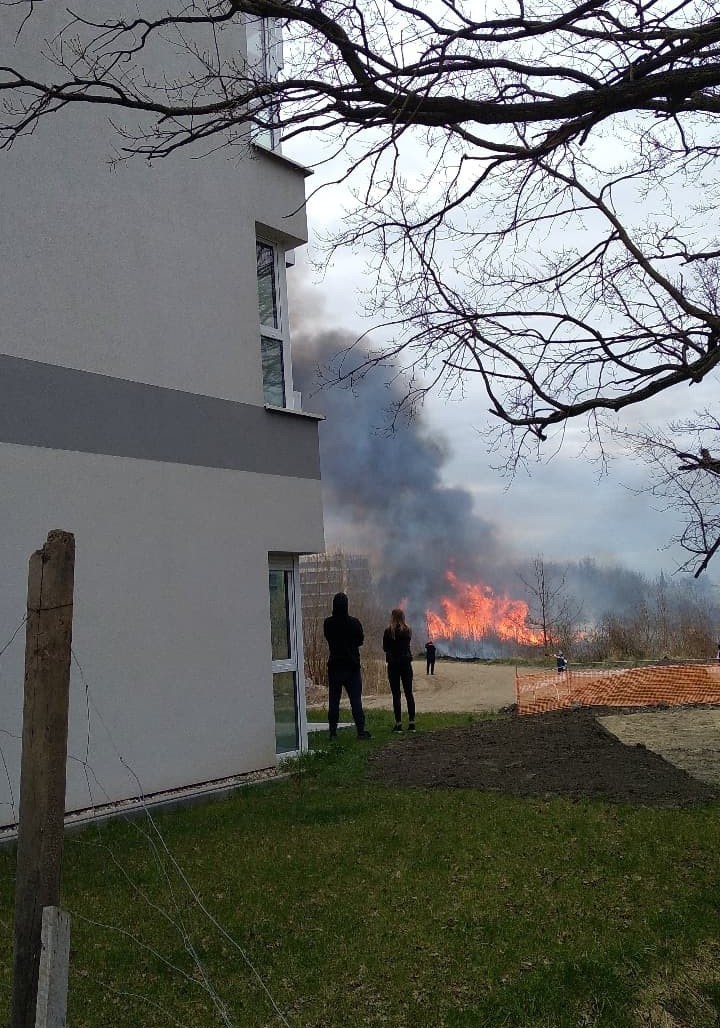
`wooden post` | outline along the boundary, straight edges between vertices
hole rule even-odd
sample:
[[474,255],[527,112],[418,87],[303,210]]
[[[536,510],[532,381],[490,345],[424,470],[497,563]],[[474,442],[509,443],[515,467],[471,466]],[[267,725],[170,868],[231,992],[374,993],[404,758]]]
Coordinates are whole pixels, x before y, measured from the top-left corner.
[[69,962],[70,932],[70,919],[68,913],[57,907],[48,907],[43,908],[42,915],[41,946],[35,1028],[66,1028],[66,1020]]
[[31,556],[29,564],[22,748],[15,911],[15,939],[11,1028],[31,1028],[35,1027],[43,907],[60,905],[65,797],[70,667],[71,653],[75,544],[73,534],[56,530],[49,533],[45,546]]

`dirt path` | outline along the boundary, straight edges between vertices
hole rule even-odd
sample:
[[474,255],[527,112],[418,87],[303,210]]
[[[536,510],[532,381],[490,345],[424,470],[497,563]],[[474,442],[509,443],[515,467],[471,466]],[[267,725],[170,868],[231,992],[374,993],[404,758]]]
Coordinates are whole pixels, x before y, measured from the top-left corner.
[[[418,712],[475,712],[500,709],[515,703],[515,670],[514,666],[477,664],[469,662],[436,661],[435,676],[427,676],[425,661],[413,661],[414,690]],[[364,706],[369,709],[393,709],[389,689],[379,696],[363,695]]]

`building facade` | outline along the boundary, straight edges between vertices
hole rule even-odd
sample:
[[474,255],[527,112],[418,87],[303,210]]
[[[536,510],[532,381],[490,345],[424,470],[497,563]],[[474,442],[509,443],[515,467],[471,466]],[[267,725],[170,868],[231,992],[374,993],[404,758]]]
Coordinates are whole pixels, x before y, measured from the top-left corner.
[[[298,554],[324,548],[317,419],[304,411],[293,387],[286,276],[295,248],[305,243],[304,170],[265,145],[250,145],[241,158],[221,152],[196,161],[180,156],[149,167],[138,161],[107,163],[111,144],[105,116],[85,110],[42,122],[35,133],[0,155],[0,569],[0,650],[24,615],[28,557],[56,527],[77,537],[67,810],[202,783],[270,766],[281,755],[305,746],[302,638]],[[22,632],[0,657],[0,749],[8,773],[0,776],[0,824],[16,821],[20,751],[24,646]],[[13,32],[1,32],[0,53],[12,44]]]

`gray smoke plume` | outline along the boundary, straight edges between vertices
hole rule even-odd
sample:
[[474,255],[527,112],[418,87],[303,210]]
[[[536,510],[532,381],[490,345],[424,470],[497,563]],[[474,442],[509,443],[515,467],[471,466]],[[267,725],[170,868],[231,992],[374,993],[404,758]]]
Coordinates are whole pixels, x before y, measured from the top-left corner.
[[[421,626],[427,608],[440,613],[439,599],[448,593],[447,570],[452,570],[462,580],[487,583],[496,593],[533,601],[520,576],[532,581],[533,554],[513,553],[498,522],[476,514],[470,490],[445,487],[442,476],[449,454],[448,442],[430,428],[421,411],[412,421],[397,420],[391,433],[389,412],[403,395],[403,386],[386,366],[372,371],[353,389],[338,385],[322,386],[317,369],[331,367],[356,339],[355,332],[330,330],[321,292],[311,286],[306,268],[300,262],[289,278],[294,319],[293,366],[295,388],[303,392],[303,407],[326,416],[320,427],[320,439],[327,547],[341,546],[345,551],[368,554],[383,602],[388,608],[405,600],[410,621]],[[570,606],[575,599],[582,608],[583,618],[589,625],[609,612],[635,611],[649,594],[651,584],[642,574],[618,565],[586,560],[547,561],[547,570],[567,590]],[[715,585],[708,580],[699,591],[707,590],[707,604]]]
[[[511,553],[496,524],[474,512],[471,492],[444,486],[441,473],[449,455],[446,441],[431,433],[421,411],[412,421],[396,420],[393,432],[388,427],[390,411],[403,394],[400,382],[387,382],[392,373],[386,368],[374,369],[353,389],[340,385],[321,386],[320,367],[329,368],[356,338],[348,333],[323,330],[294,336],[294,382],[304,395],[304,407],[326,416],[319,428],[326,527],[329,546],[339,545],[347,552],[365,553],[370,558],[382,603],[389,608],[404,601],[410,622],[420,627],[428,608],[440,613],[439,599],[449,591],[445,573],[450,569],[467,582],[487,584],[497,593],[533,602],[519,575],[532,582],[532,556]],[[639,610],[658,589],[639,572],[586,558],[579,561],[545,561],[546,574],[556,583],[562,583],[570,608],[577,603],[582,611],[580,619],[590,626],[609,613],[617,616]],[[718,611],[710,580],[692,584],[696,602],[702,599],[706,608]],[[671,579],[666,586],[670,598],[682,599],[689,583]]]
[[389,607],[405,601],[410,619],[420,625],[428,608],[438,609],[438,598],[449,591],[445,573],[451,568],[460,578],[474,582],[481,580],[495,588],[507,577],[508,555],[501,554],[497,526],[474,513],[472,495],[464,489],[445,487],[440,476],[448,454],[446,442],[430,432],[421,411],[411,420],[397,420],[392,431],[388,426],[388,412],[403,394],[400,384],[387,381],[391,372],[386,368],[372,369],[355,389],[337,384],[321,387],[317,368],[331,366],[334,358],[353,343],[354,336],[336,331],[294,333],[294,386],[303,392],[303,407],[326,416],[319,429],[327,532],[329,539],[349,551],[369,554],[382,600]]

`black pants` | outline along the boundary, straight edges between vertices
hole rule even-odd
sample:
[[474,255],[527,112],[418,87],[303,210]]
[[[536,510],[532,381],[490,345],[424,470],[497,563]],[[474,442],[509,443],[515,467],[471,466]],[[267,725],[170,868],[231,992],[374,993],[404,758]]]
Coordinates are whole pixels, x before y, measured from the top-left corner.
[[432,657],[428,656],[427,661],[426,673],[434,675],[435,659],[436,659],[433,655]]
[[328,702],[328,720],[330,732],[334,732],[337,728],[343,686],[346,691],[349,699],[353,718],[358,732],[364,731],[365,723],[365,717],[362,702],[362,679],[360,669],[344,669],[328,668],[329,695]]
[[415,722],[415,703],[412,689],[413,675],[412,663],[408,660],[401,663],[387,663],[387,669],[388,679],[392,695],[394,716],[397,724],[401,721],[401,684],[406,700],[409,722]]

